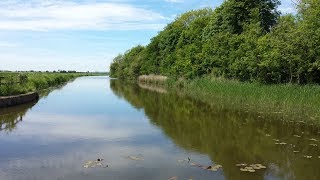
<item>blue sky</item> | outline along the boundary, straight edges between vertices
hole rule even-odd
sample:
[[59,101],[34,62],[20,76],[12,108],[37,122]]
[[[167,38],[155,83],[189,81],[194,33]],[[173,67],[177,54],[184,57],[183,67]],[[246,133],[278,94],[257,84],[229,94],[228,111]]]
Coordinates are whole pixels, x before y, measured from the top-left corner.
[[[186,11],[210,6],[211,7],[219,6],[223,0],[122,0],[0,0],[0,70],[57,70],[62,69],[67,70],[90,71],[107,71],[114,56],[138,44],[146,45],[151,37],[155,36],[167,23],[171,21],[178,15]],[[280,9],[283,13],[288,13],[295,12],[291,0],[283,0]]]

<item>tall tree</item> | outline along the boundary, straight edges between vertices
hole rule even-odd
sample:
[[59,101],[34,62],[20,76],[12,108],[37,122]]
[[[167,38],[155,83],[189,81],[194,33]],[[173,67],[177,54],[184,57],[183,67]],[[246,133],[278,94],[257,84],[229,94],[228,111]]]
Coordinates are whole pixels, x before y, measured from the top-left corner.
[[[221,6],[222,12],[221,14],[224,20],[229,26],[233,33],[241,34],[243,31],[245,23],[250,23],[252,20],[259,21],[261,27],[265,32],[269,32],[271,29],[271,27],[275,25],[281,13],[276,9],[280,4],[279,0],[228,0]],[[258,16],[256,17],[255,11],[258,11]]]

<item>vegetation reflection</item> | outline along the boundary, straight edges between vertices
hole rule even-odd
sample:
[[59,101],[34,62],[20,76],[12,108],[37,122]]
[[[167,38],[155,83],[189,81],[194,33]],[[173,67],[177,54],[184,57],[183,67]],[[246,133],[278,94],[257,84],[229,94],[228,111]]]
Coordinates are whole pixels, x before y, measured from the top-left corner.
[[[182,97],[172,93],[159,93],[140,88],[134,84],[129,85],[117,80],[112,80],[110,86],[114,93],[118,96],[125,99],[136,108],[143,109],[145,113],[153,124],[161,128],[166,135],[177,145],[187,150],[196,152],[208,155],[213,161],[223,166],[224,176],[228,179],[263,179],[267,176],[274,176],[283,179],[314,179],[320,176],[317,166],[320,162],[319,156],[320,152],[318,147],[319,133],[319,129],[316,125],[311,125],[301,122],[286,121],[283,117],[277,117],[276,115],[262,116],[258,113],[243,112],[235,110],[227,109],[218,105],[212,106],[199,102],[187,97]],[[268,169],[254,173],[241,172],[235,164],[246,163],[250,164],[259,163],[266,165]]]
[[9,132],[13,131],[16,127],[18,123],[23,121],[23,118],[29,109],[33,107],[36,103],[37,102],[31,102],[33,103],[29,103],[13,107],[8,108],[4,108],[0,109],[0,131],[4,131]]

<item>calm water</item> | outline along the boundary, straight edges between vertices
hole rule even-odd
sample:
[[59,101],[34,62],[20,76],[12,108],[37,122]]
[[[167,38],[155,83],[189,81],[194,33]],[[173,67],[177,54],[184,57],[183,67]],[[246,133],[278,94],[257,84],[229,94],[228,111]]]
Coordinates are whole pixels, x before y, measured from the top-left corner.
[[[63,87],[55,90],[41,98],[38,102],[8,109],[0,110],[0,180],[75,180],[88,179],[92,180],[109,179],[155,179],[164,180],[175,177],[171,179],[228,179],[232,180],[281,179],[300,179],[304,180],[320,179],[320,150],[318,146],[320,138],[319,130],[316,126],[277,120],[274,116],[254,114],[232,111],[206,105],[188,98],[165,92],[164,90],[156,91],[141,88],[137,85],[130,85],[104,77],[85,77],[79,78]],[[267,169],[260,169],[253,173],[240,171],[237,163],[245,163],[252,164],[259,163],[265,165]],[[103,167],[84,168],[86,161],[103,158]],[[224,167],[215,172],[204,169],[198,166],[219,165]],[[189,156],[190,161],[186,160]],[[308,158],[304,156],[313,156]]]

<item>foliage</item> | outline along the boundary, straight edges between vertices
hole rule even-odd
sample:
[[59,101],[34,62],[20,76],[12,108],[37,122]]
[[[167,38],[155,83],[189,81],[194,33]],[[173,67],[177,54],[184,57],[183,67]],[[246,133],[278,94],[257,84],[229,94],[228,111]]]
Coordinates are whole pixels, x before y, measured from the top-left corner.
[[176,78],[182,78],[193,79],[197,77],[209,76],[221,77],[243,81],[258,82],[269,84],[276,83],[284,83],[307,84],[320,83],[320,20],[320,6],[317,0],[300,0],[297,5],[298,14],[294,15],[290,14],[281,16],[277,8],[279,4],[279,0],[262,0],[258,1],[250,0],[227,0],[219,7],[213,10],[209,8],[191,11],[181,15],[156,35],[146,47],[138,46],[115,58],[110,68],[111,76],[119,78],[136,79],[139,75],[148,74],[164,75]]
[[92,75],[91,74],[81,73],[26,73],[22,74],[14,73],[0,73],[0,75],[2,78],[0,85],[0,96],[5,96],[21,94],[29,92],[42,90],[45,89],[62,84],[76,77],[88,75]]

